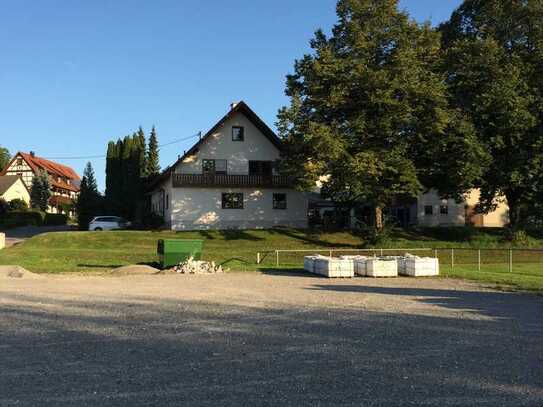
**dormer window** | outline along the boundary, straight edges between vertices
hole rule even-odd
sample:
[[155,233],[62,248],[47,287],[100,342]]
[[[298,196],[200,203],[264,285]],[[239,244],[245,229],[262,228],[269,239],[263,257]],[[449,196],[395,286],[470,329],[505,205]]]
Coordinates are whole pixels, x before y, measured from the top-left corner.
[[244,127],[238,126],[233,126],[232,129],[232,141],[244,141]]

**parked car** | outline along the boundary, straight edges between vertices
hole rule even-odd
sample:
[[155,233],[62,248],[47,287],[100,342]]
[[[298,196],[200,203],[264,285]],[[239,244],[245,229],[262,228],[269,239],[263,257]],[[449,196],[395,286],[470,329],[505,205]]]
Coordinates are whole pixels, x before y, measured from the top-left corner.
[[130,222],[129,222],[123,218],[115,216],[99,216],[93,218],[89,224],[89,231],[98,231],[111,230],[122,229],[126,228],[130,226]]

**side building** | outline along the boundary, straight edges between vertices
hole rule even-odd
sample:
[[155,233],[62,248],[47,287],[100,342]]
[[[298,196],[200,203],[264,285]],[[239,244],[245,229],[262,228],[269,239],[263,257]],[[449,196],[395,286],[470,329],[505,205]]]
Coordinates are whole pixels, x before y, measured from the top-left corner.
[[222,118],[193,146],[155,180],[152,185],[150,195],[152,212],[163,217],[167,226],[174,230],[270,228],[280,226],[306,228],[307,224],[308,201],[307,194],[295,190],[287,177],[278,174],[275,164],[281,155],[282,143],[276,134],[242,101],[231,105],[228,113]]
[[12,159],[0,175],[14,176],[18,176],[26,186],[28,190],[31,190],[33,177],[44,171],[48,174],[51,187],[51,191],[52,195],[49,201],[48,213],[63,213],[68,212],[69,216],[74,214],[72,208],[76,199],[79,194],[80,177],[72,168],[37,156],[32,152],[28,153],[18,152]]

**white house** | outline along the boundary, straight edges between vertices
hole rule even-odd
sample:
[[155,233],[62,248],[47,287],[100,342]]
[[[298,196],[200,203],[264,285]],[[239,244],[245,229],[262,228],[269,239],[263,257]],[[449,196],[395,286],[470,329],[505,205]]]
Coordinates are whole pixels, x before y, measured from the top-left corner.
[[[16,176],[20,178],[28,190],[31,190],[33,177],[41,172],[46,172],[49,178],[51,189],[51,197],[48,203],[48,212],[53,213],[61,213],[67,208],[72,207],[79,194],[80,177],[72,168],[37,156],[32,152],[28,153],[18,152],[0,174],[2,176]],[[69,215],[74,215],[74,211],[70,211]]]
[[469,224],[478,227],[503,227],[509,222],[508,217],[508,207],[504,198],[497,199],[496,209],[486,214],[478,214],[475,209],[479,199],[480,193],[478,189],[473,189],[465,196],[463,201],[457,202],[452,199],[441,199],[435,190],[431,190],[420,196],[414,209],[416,213],[415,219],[417,224],[423,226],[461,226]]
[[5,200],[7,202],[17,199],[24,201],[28,205],[30,202],[30,194],[28,189],[23,181],[19,176],[13,175],[5,176],[0,176],[0,198]]
[[221,119],[191,148],[155,180],[151,194],[151,207],[153,212],[164,217],[166,225],[175,230],[269,228],[277,226],[307,227],[308,198],[306,194],[293,189],[288,178],[276,172],[275,163],[280,157],[282,146],[281,139],[242,101],[231,105],[230,111]]

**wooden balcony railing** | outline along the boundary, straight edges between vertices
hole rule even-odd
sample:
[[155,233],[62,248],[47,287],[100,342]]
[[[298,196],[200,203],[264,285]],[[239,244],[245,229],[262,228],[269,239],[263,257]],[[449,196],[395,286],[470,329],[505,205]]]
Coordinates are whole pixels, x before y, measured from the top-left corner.
[[173,187],[256,187],[279,188],[291,187],[292,184],[287,176],[277,175],[266,176],[264,175],[230,175],[208,174],[172,174]]

